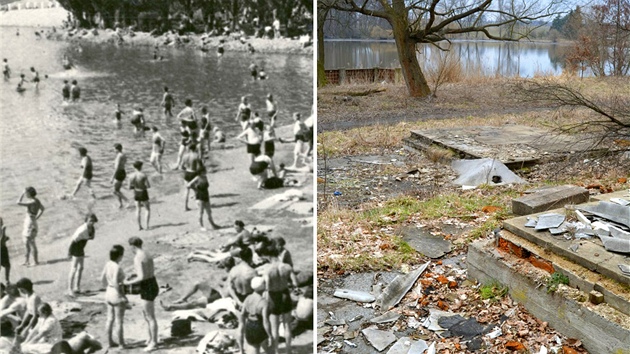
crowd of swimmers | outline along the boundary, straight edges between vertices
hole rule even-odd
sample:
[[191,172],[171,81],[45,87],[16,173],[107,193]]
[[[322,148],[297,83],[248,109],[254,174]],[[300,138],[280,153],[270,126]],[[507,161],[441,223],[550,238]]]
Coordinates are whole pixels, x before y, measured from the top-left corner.
[[[240,348],[253,348],[257,353],[263,348],[272,353],[277,353],[280,340],[279,327],[283,324],[286,352],[291,353],[291,333],[299,333],[300,328],[312,328],[313,303],[312,274],[297,276],[283,237],[270,237],[255,230],[248,231],[241,220],[234,222],[236,237],[213,252],[193,252],[189,259],[216,263],[230,271],[223,290],[214,283],[198,282],[179,299],[170,304],[161,302],[163,309],[168,311],[216,305],[219,299],[228,299],[240,319]],[[23,278],[14,284],[10,283],[11,264],[7,247],[8,238],[4,222],[0,217],[1,261],[7,286],[3,291],[0,305],[2,330],[0,352],[19,353],[81,353],[99,350],[103,345],[85,331],[64,341],[59,320],[55,318],[50,304],[36,294],[31,279]],[[266,118],[253,110],[246,96],[242,96],[235,119],[243,129],[236,139],[245,143],[249,161],[249,171],[261,189],[301,185],[300,181],[287,177],[287,171],[308,170],[313,148],[313,117],[303,120],[300,113],[293,113],[293,137],[284,139],[278,137],[275,132],[278,109],[272,93],[266,96]],[[143,239],[131,237],[127,245],[134,255],[134,274],[126,277],[120,265],[126,251],[122,245],[112,245],[101,278],[104,288],[107,307],[106,338],[108,347],[126,347],[123,319],[129,304],[128,295],[140,295],[142,309],[149,335],[144,351],[153,351],[159,345],[154,303],[160,291],[156,278],[152,256],[143,249]],[[202,230],[219,228],[212,218],[206,162],[215,144],[225,144],[227,135],[219,128],[212,125],[208,108],[202,107],[198,118],[191,99],[185,99],[183,108],[176,117],[180,122],[180,141],[175,170],[182,170],[185,183],[184,210],[189,210],[189,192],[194,192],[199,212],[198,222]],[[134,171],[129,177],[126,172],[127,157],[120,142],[113,145],[115,154],[113,171],[110,179],[119,209],[130,201],[122,190],[125,180],[133,193],[138,230],[149,230],[151,217],[149,190],[151,185],[140,160],[132,163]],[[68,254],[71,263],[68,275],[66,296],[74,298],[84,293],[81,288],[86,244],[95,238],[96,215],[90,212],[69,239]],[[22,237],[25,247],[24,266],[37,266],[39,262],[36,241],[39,220],[46,209],[38,198],[35,187],[26,187],[16,202],[26,208]],[[164,173],[162,159],[166,143],[156,126],[146,127],[143,109],[137,106],[132,112],[130,121],[138,135],[150,129],[152,146],[150,163],[159,174]],[[69,196],[74,197],[83,188],[93,197],[94,165],[86,147],[78,147],[82,172]],[[293,162],[289,167],[274,161],[275,142],[294,143]],[[65,79],[61,93],[64,101],[79,101],[81,92],[76,79],[70,85]],[[175,99],[165,86],[161,103],[164,116],[172,118]],[[267,77],[263,70],[254,65],[249,68],[255,80]],[[117,103],[114,120],[120,125],[124,113]],[[2,71],[6,80],[12,73],[5,58]],[[35,89],[40,80],[38,71],[31,67]],[[202,298],[187,302],[196,291],[202,291]],[[26,80],[22,73],[18,89],[23,91]],[[63,68],[72,67],[68,60],[64,60]],[[146,215],[142,221],[142,209]]]

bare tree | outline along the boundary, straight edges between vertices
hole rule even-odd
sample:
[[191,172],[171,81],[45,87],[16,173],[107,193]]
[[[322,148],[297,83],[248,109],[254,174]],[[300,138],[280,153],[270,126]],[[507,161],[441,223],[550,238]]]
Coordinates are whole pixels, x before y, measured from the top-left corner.
[[[626,96],[613,94],[597,97],[583,94],[581,90],[564,83],[560,83],[549,80],[525,80],[517,83],[515,87],[515,94],[523,100],[546,103],[552,107],[574,109],[586,109],[592,113],[592,119],[586,119],[580,122],[563,125],[557,128],[557,132],[574,134],[579,133],[589,136],[592,142],[592,147],[630,149],[630,99]],[[630,85],[626,82],[619,85],[622,92],[624,86],[630,89]]]
[[439,46],[439,42],[451,40],[452,36],[470,33],[481,33],[488,39],[515,41],[528,37],[535,28],[534,21],[547,18],[556,14],[559,0],[543,2],[520,0],[503,0],[500,8],[491,0],[472,0],[468,1],[450,0],[335,0],[330,7],[342,11],[353,12],[384,19],[391,25],[403,74],[409,95],[413,97],[426,97],[432,92],[419,65],[416,53],[416,43],[430,43]]

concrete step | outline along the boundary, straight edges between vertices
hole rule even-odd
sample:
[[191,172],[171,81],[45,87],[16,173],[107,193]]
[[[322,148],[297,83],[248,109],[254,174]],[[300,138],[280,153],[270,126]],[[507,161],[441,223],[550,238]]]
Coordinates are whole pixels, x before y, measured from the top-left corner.
[[[521,216],[504,221],[504,229],[537,245],[545,249],[547,253],[552,253],[563,257],[579,265],[596,272],[620,283],[630,285],[630,278],[622,273],[618,266],[620,264],[627,264],[626,256],[619,254],[606,251],[601,242],[597,237],[587,240],[566,240],[562,235],[552,236],[549,231],[537,231],[533,228],[528,228],[524,226],[527,221],[527,216]],[[565,208],[528,215],[531,217],[537,217],[543,214],[551,213],[566,214]],[[576,244],[579,246],[576,252],[569,248]]]
[[[469,246],[467,261],[469,277],[485,283],[495,280],[508,286],[510,296],[525,307],[529,312],[541,320],[548,322],[551,327],[568,337],[580,339],[587,350],[592,353],[630,353],[630,317],[627,312],[630,307],[630,294],[627,287],[588,269],[549,252],[544,248],[503,230],[498,240],[479,240]],[[546,278],[550,276],[550,271],[563,273],[569,277],[569,287],[562,286],[557,292],[549,293],[544,285]],[[604,303],[597,305],[588,302],[588,291],[597,290],[604,295]],[[625,308],[626,313],[618,311]]]

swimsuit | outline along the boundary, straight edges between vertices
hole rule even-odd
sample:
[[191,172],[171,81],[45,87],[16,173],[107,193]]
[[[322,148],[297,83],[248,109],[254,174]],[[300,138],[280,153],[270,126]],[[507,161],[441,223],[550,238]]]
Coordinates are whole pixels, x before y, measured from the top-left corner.
[[86,180],[91,180],[93,176],[92,167],[93,167],[91,162],[92,161],[88,159],[84,168],[83,178],[88,179]]
[[260,147],[261,147],[260,143],[256,144],[246,144],[247,146],[247,151],[248,155],[250,153],[255,155],[256,156],[260,155],[261,153]]
[[6,241],[9,239],[5,236],[4,235],[5,231],[5,227],[3,227],[2,234],[3,234],[0,241],[0,266],[7,268],[11,267],[10,266],[10,263],[7,245],[6,246]]
[[266,189],[273,189],[280,188],[284,186],[284,182],[283,179],[274,176],[267,179],[262,183],[262,187]]
[[37,237],[38,227],[35,215],[32,215],[27,213],[24,223],[23,236],[27,238],[33,238]]
[[69,99],[70,97],[70,87],[68,85],[64,85],[62,89],[62,95],[64,99]]
[[85,256],[84,249],[88,241],[88,240],[84,239],[83,240],[73,241],[72,242],[69,247],[69,255],[75,257],[83,257]]
[[119,169],[121,170],[117,170],[114,175],[114,179],[121,182],[126,178],[126,171],[123,169]]
[[149,301],[154,301],[157,296],[158,296],[159,292],[159,287],[155,277],[150,277],[152,278],[145,279],[139,282],[138,284],[140,288],[140,296],[142,300]]
[[291,312],[292,308],[292,304],[289,289],[287,289],[280,291],[268,291],[268,305],[269,313],[276,315],[280,315],[286,313]]
[[250,172],[252,175],[256,175],[261,173],[265,171],[269,165],[268,162],[264,161],[254,161],[250,166]]
[[275,150],[275,145],[273,140],[269,140],[264,142],[264,147],[265,155],[270,156],[268,157],[273,157]]
[[197,173],[198,172],[190,171],[185,171],[184,174],[184,178],[186,182],[190,182],[191,181],[196,177]]
[[197,182],[195,192],[196,190],[196,199],[205,202],[209,202],[209,193],[208,188],[209,190],[209,185],[207,181],[202,181],[204,182]]
[[146,190],[134,190],[134,200],[140,202],[144,202],[149,201],[148,191]]

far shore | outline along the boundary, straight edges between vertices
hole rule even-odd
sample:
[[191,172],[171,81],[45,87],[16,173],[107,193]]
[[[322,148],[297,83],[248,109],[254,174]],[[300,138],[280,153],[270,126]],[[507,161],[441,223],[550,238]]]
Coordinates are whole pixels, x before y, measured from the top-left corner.
[[33,27],[45,37],[54,40],[63,40],[78,43],[84,42],[103,43],[125,46],[142,46],[161,47],[170,46],[186,48],[201,48],[203,43],[211,54],[215,53],[220,41],[224,41],[223,46],[226,51],[235,51],[244,52],[249,50],[248,44],[251,44],[255,51],[262,53],[269,53],[313,55],[314,50],[311,36],[304,36],[297,38],[280,38],[276,39],[245,37],[235,34],[228,36],[209,36],[205,34],[188,34],[180,35],[170,32],[157,36],[144,32],[135,32],[127,30],[99,29],[86,29],[70,30],[62,28],[63,21],[67,19],[69,12],[59,6],[59,8],[15,10],[0,13],[0,27]]

